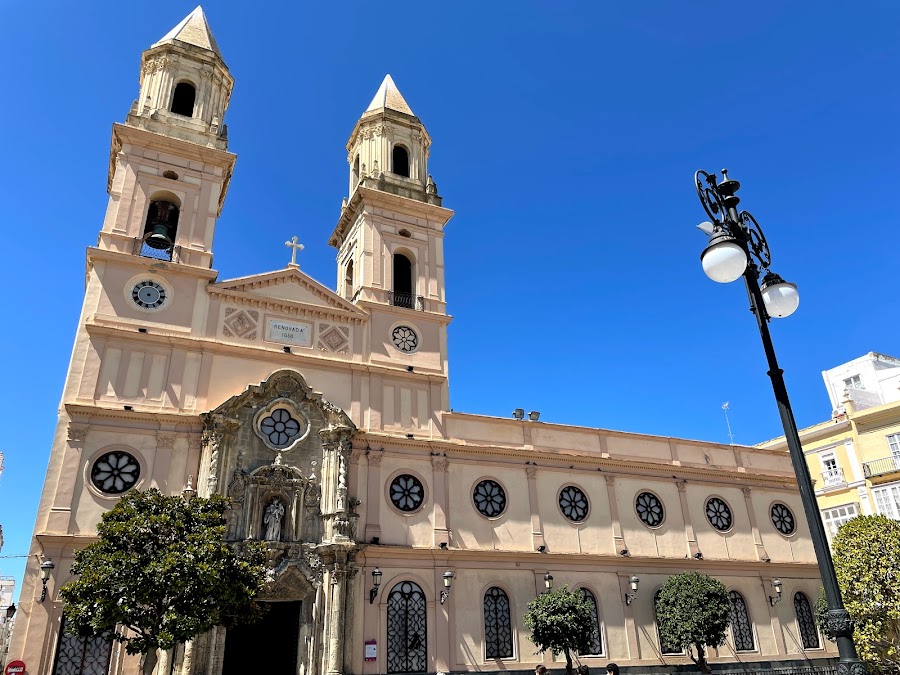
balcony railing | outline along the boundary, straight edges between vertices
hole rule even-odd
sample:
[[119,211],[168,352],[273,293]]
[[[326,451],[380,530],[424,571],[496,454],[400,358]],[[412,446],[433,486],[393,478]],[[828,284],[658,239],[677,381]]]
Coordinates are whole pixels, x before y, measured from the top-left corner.
[[900,472],[900,456],[892,456],[862,463],[864,474],[866,478],[876,477],[896,472]]
[[823,483],[825,487],[829,487],[844,484],[845,482],[843,470],[842,468],[835,468],[831,469],[828,469],[822,472]]
[[389,303],[394,306],[424,311],[424,297],[415,295],[410,293],[391,291],[389,293]]
[[135,238],[134,254],[140,256],[163,261],[180,262],[180,247],[172,245],[163,249],[151,247],[141,238]]

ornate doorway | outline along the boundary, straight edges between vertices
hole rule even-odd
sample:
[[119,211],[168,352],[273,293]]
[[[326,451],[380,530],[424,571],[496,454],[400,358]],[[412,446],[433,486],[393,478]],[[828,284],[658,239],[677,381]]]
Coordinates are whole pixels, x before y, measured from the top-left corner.
[[273,602],[263,603],[264,615],[258,622],[229,628],[226,634],[223,675],[245,675],[263,670],[268,675],[298,675],[298,654],[300,650],[300,626],[302,602],[294,602]]

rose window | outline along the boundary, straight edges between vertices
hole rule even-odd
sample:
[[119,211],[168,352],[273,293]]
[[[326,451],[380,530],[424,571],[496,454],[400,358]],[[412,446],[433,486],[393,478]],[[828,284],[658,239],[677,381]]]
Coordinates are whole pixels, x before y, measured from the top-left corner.
[[561,510],[564,516],[571,521],[577,523],[585,520],[588,513],[588,501],[586,495],[578,488],[574,486],[567,486],[560,492],[558,502]]
[[292,440],[300,434],[301,425],[298,421],[292,417],[289,411],[283,408],[277,408],[267,417],[263,418],[260,424],[260,428],[262,432],[266,437],[271,445],[277,447],[285,447]]
[[114,451],[103,455],[95,462],[91,472],[91,481],[95,487],[105,493],[112,494],[120,494],[131,488],[137,483],[140,476],[140,466],[136,459],[126,452]]
[[414,476],[405,474],[396,477],[391,483],[389,492],[391,501],[395,507],[404,512],[412,512],[419,508],[424,500],[424,485]]
[[392,332],[392,341],[395,347],[401,351],[409,353],[415,351],[418,346],[418,337],[415,331],[411,328],[407,326],[397,326]]
[[788,536],[794,533],[796,526],[794,515],[788,507],[780,503],[776,503],[771,507],[770,516],[772,522],[775,528],[783,535]]
[[655,527],[661,524],[664,518],[664,508],[662,503],[656,495],[648,492],[643,492],[637,495],[635,503],[635,508],[639,518],[643,523],[649,527]]
[[473,500],[478,511],[483,515],[487,517],[493,517],[498,516],[505,510],[506,502],[505,490],[494,480],[487,479],[478,483],[475,488],[473,494]]
[[712,497],[706,503],[706,507],[705,511],[707,519],[714,528],[720,531],[726,531],[731,528],[733,521],[732,513],[728,505],[721,499],[717,497]]

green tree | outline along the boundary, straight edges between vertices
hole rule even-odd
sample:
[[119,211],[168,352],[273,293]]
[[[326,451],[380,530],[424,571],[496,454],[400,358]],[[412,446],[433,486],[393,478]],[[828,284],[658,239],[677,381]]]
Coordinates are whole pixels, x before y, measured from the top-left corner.
[[[834,564],[845,607],[855,622],[854,639],[860,656],[874,672],[900,669],[900,543],[900,523],[881,515],[856,517],[841,526],[833,541],[833,554]],[[823,592],[816,604],[816,620],[828,638],[834,640],[827,623],[827,606]]]
[[265,578],[265,545],[250,541],[238,555],[225,541],[225,514],[230,502],[222,497],[184,499],[165,495],[153,488],[144,492],[130,491],[103,517],[97,528],[99,540],[76,552],[72,573],[79,576],[61,589],[68,630],[87,635],[111,634],[115,640],[124,643],[128,654],[143,654],[145,673],[154,667],[156,649],[168,650],[218,625],[228,626],[257,618],[260,610],[254,600]]
[[[724,644],[730,619],[730,608],[727,589],[720,581],[698,572],[686,572],[670,577],[660,591],[656,603],[656,609],[661,643],[680,649],[687,649],[689,655],[703,673],[711,672],[706,660],[706,646],[717,647]],[[692,648],[698,653],[695,658]]]
[[549,649],[555,657],[564,652],[566,659],[566,675],[572,675],[572,653],[586,653],[590,650],[594,615],[593,607],[579,591],[569,591],[567,585],[541,594],[529,603],[524,619],[525,626],[531,631],[530,639],[541,654]]

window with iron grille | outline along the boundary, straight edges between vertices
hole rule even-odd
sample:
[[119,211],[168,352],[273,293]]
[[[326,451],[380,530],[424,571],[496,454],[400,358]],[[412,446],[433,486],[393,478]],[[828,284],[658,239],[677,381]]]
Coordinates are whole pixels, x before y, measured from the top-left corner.
[[818,631],[816,627],[810,602],[807,596],[801,592],[797,592],[794,596],[794,607],[802,643],[804,649],[815,649],[820,648],[820,641]]
[[599,618],[599,611],[596,599],[592,592],[586,588],[582,588],[581,591],[585,600],[593,607],[590,646],[590,650],[580,655],[600,655],[603,653],[602,632],[601,624]]
[[426,598],[421,588],[413,582],[405,581],[394,586],[388,596],[387,607],[387,673],[418,673],[427,671]]
[[60,627],[60,634],[53,673],[57,675],[104,675],[108,673],[112,648],[112,642],[108,633],[98,637],[86,637],[67,632],[64,618]]
[[736,591],[730,591],[729,593],[731,626],[734,639],[735,651],[753,651],[755,647],[752,625],[744,598],[741,594]]
[[492,587],[485,593],[483,602],[484,610],[485,658],[513,658],[513,647],[509,600],[507,594],[501,589],[497,587]]

